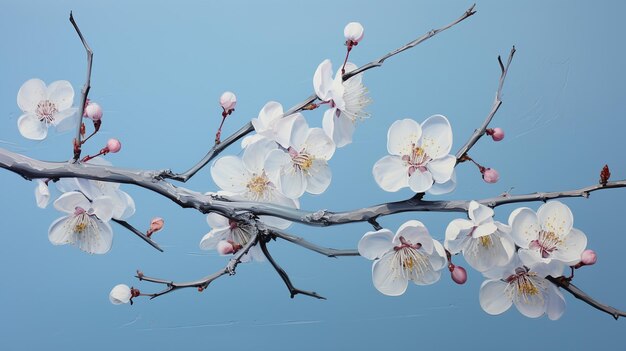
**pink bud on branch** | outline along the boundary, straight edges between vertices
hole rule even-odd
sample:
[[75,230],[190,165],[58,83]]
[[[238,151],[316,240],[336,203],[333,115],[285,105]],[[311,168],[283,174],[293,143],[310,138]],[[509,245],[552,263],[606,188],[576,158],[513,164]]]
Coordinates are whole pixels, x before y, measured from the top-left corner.
[[483,167],[479,170],[481,171],[483,180],[488,183],[496,183],[499,179],[499,174],[497,170],[490,168],[485,168]]
[[448,267],[451,273],[451,279],[456,283],[460,285],[464,284],[467,280],[467,273],[466,271],[463,267],[454,265],[455,264],[451,264],[450,263]]
[[584,265],[592,265],[596,263],[597,261],[597,257],[596,252],[590,249],[587,249],[582,252],[581,257],[581,263]]
[[611,175],[608,165],[605,165],[602,170],[601,170],[599,183],[604,186],[606,186],[608,182]]
[[358,45],[358,43],[362,40],[364,33],[364,28],[360,23],[356,22],[351,22],[346,25],[344,29],[344,36],[346,40],[345,44],[347,48],[346,56],[341,70],[342,75],[345,74],[345,68],[350,52],[354,46]]
[[504,131],[500,128],[492,128],[494,129],[489,128],[487,129],[486,130],[486,134],[492,137],[493,140],[497,142],[503,140],[505,135]]
[[152,234],[162,229],[164,225],[164,221],[161,217],[156,217],[151,220],[150,224],[150,228],[148,230],[146,234],[146,236],[150,238]]
[[102,109],[99,104],[92,102],[90,102],[85,109],[85,117],[91,119],[95,122],[101,120],[103,113]]
[[230,91],[226,91],[221,95],[219,100],[220,104],[223,109],[222,116],[222,120],[219,127],[215,137],[215,143],[216,145],[220,143],[221,133],[222,128],[226,117],[230,115],[234,111],[237,101],[236,95]]

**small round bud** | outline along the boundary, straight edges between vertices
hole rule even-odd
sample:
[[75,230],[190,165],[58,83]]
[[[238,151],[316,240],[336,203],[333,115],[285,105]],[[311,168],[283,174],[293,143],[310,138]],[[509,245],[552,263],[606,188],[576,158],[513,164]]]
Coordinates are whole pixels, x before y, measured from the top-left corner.
[[219,100],[221,107],[225,110],[223,111],[228,112],[233,111],[236,105],[237,101],[235,94],[229,91],[225,91],[221,96]]
[[119,140],[113,138],[108,140],[106,147],[108,150],[108,152],[115,153],[119,152],[121,148],[121,144]]
[[85,116],[90,119],[94,121],[98,121],[102,118],[103,114],[102,108],[101,108],[99,104],[92,102],[91,102],[86,106],[85,111]]
[[595,252],[593,250],[587,249],[582,252],[581,257],[581,262],[585,265],[591,265],[595,264],[597,260],[597,256]]
[[355,44],[361,41],[363,37],[364,33],[364,29],[362,25],[360,23],[356,22],[350,22],[345,26],[344,31],[344,36],[347,41],[350,41]]
[[485,169],[481,170],[483,180],[488,183],[496,183],[499,179],[499,174],[495,169],[489,168],[483,168]]
[[458,284],[464,284],[467,280],[467,273],[465,269],[463,267],[459,266],[454,266],[454,267],[451,271],[451,277],[454,282]]
[[111,291],[109,295],[110,302],[115,305],[124,304],[130,302],[132,296],[131,289],[127,285],[123,284],[119,284],[114,287]]
[[150,225],[150,231],[153,232],[153,233],[162,229],[164,225],[164,221],[163,219],[159,217],[156,217],[152,219]]
[[218,242],[216,249],[219,254],[222,255],[226,255],[231,254],[235,252],[235,247],[229,242],[225,240],[221,240],[223,241]]
[[487,134],[491,136],[493,140],[497,142],[503,140],[503,139],[505,135],[504,131],[500,128],[492,128],[494,129],[489,129],[487,130]]

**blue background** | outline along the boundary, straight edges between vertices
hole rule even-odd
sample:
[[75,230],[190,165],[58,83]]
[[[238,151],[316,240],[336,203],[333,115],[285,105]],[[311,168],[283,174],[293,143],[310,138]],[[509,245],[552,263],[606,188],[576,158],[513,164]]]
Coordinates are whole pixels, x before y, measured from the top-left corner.
[[[123,186],[137,201],[137,213],[129,222],[143,229],[154,215],[166,218],[166,229],[154,236],[167,252],[159,253],[117,225],[113,250],[105,256],[89,256],[70,246],[52,247],[47,238],[48,224],[62,215],[51,207],[42,211],[35,206],[32,183],[4,170],[0,175],[2,229],[0,251],[0,348],[5,349],[162,349],[169,347],[287,350],[350,349],[413,349],[462,347],[492,349],[620,347],[625,325],[566,294],[567,311],[559,321],[525,318],[513,308],[497,318],[484,313],[477,302],[482,276],[470,270],[468,284],[457,286],[445,275],[436,286],[410,286],[406,294],[396,299],[379,294],[371,284],[370,261],[357,257],[330,259],[284,242],[272,243],[270,249],[298,287],[319,292],[327,301],[298,296],[293,300],[269,264],[242,264],[234,277],[223,277],[202,293],[189,289],[153,300],[139,299],[134,306],[112,306],[106,295],[115,284],[124,283],[149,291],[160,287],[131,278],[138,267],[148,275],[179,280],[194,279],[222,268],[227,259],[198,249],[198,241],[209,230],[204,216],[139,188]],[[226,121],[225,136],[255,116],[266,101],[277,100],[288,108],[311,94],[313,70],[327,57],[337,66],[344,54],[342,29],[348,21],[361,21],[366,35],[350,58],[360,65],[460,16],[472,3],[465,1],[316,1],[142,2],[4,1],[0,5],[0,146],[37,158],[60,161],[71,157],[71,134],[53,134],[43,142],[26,141],[17,133],[16,120],[20,113],[15,101],[20,84],[35,76],[47,82],[69,79],[78,94],[85,76],[85,53],[67,18],[71,9],[95,53],[91,97],[105,108],[102,131],[85,150],[96,153],[111,136],[122,140],[123,151],[107,158],[117,166],[134,168],[186,170],[210,149],[221,113],[216,100],[225,89],[235,91],[239,100],[235,114]],[[410,117],[420,122],[436,112],[448,116],[453,126],[456,151],[483,120],[491,107],[499,74],[497,55],[507,56],[512,44],[518,49],[504,89],[504,103],[492,126],[501,126],[507,133],[503,143],[482,139],[470,153],[478,161],[501,172],[500,183],[485,184],[472,164],[458,166],[459,187],[446,199],[477,199],[496,196],[514,187],[512,194],[571,189],[597,183],[600,168],[608,162],[615,180],[625,178],[624,93],[623,2],[543,1],[478,1],[476,16],[367,72],[364,79],[372,97],[371,118],[357,128],[354,143],[338,151],[331,162],[334,179],[326,194],[302,198],[302,208],[342,210],[410,197],[410,192],[384,193],[370,176],[373,164],[386,153],[386,130],[395,119]],[[575,283],[601,301],[626,308],[623,254],[626,238],[623,227],[624,190],[594,192],[590,198],[564,200],[574,211],[576,227],[584,231],[599,256],[597,265],[577,271]],[[371,226],[363,223],[326,228],[292,227],[291,232],[326,246],[351,249]],[[381,218],[380,223],[393,231],[407,219],[423,220],[435,238],[442,239],[447,223],[462,214],[413,213]],[[200,191],[216,191],[207,168],[183,186]],[[496,219],[505,222],[516,205],[497,208]],[[312,125],[320,125],[322,109],[306,114]],[[240,153],[238,144],[224,154]]]

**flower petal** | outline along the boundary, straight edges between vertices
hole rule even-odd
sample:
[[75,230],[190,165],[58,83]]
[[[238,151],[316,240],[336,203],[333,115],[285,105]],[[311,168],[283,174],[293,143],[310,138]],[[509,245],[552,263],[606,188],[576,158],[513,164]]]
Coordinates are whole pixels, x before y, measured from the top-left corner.
[[35,188],[35,195],[37,206],[40,208],[46,208],[49,203],[50,197],[50,192],[47,185],[43,180],[37,179],[36,181],[37,185]]
[[569,234],[564,237],[562,242],[555,251],[551,255],[553,258],[561,261],[570,266],[580,263],[582,252],[586,249],[587,243],[586,235],[581,231],[575,228],[572,228]]
[[98,229],[94,236],[86,234],[82,235],[76,235],[76,244],[78,248],[85,252],[95,254],[105,254],[112,248],[113,234],[112,229],[108,223],[95,219],[94,219],[97,224]]
[[497,227],[494,222],[487,222],[476,227],[472,234],[473,239],[474,238],[480,238],[480,237],[493,234],[497,229]]
[[216,160],[211,168],[211,175],[217,186],[224,190],[238,193],[246,191],[246,186],[249,179],[249,173],[244,166],[243,161],[239,158],[235,156],[226,156]]
[[94,199],[91,206],[94,210],[94,214],[102,221],[107,222],[112,218],[114,212],[118,210],[120,204],[114,204],[113,199],[109,196],[103,196]]
[[541,228],[539,221],[535,212],[528,208],[519,208],[513,211],[509,217],[509,224],[511,227],[511,236],[517,245],[523,248],[528,248],[531,241],[538,238]]
[[219,241],[229,239],[229,234],[231,233],[231,229],[228,227],[218,227],[213,229],[202,238],[199,244],[199,248],[203,250],[211,250],[215,249]]
[[294,142],[294,137],[298,143],[303,143],[306,133],[308,129],[308,125],[303,115],[296,113],[280,119],[276,122],[273,128],[273,139],[284,148],[288,148],[295,145]]
[[20,109],[24,112],[34,112],[36,109],[39,102],[46,99],[46,85],[42,80],[38,79],[30,79],[23,84],[20,88],[18,92],[17,99],[17,103]]
[[433,251],[434,246],[433,240],[424,224],[419,221],[415,220],[409,220],[400,226],[393,240],[395,244],[396,243],[400,243],[400,237],[402,237],[406,240],[412,244],[420,244],[423,251],[430,255]]
[[468,211],[469,218],[477,225],[478,225],[486,221],[493,221],[492,217],[494,216],[494,212],[492,208],[489,207],[472,200],[470,203]]
[[26,113],[18,118],[17,123],[18,129],[21,135],[27,139],[36,140],[42,140],[46,138],[48,130],[48,126],[43,122],[40,121],[35,114],[31,113]]
[[467,235],[470,233],[473,228],[473,222],[463,219],[456,219],[449,223],[446,229],[444,245],[452,254],[456,254],[465,248],[471,238],[472,237]]
[[81,116],[77,113],[78,109],[76,108],[67,108],[69,109],[62,110],[54,114],[53,124],[58,132],[62,133],[76,128]]
[[394,267],[393,264],[394,252],[390,252],[374,262],[372,268],[372,277],[373,283],[377,290],[386,295],[391,296],[398,296],[404,294],[408,286],[408,280],[398,273],[399,267]]
[[555,285],[550,284],[548,288],[547,297],[546,313],[550,320],[557,320],[564,314],[566,304],[563,296],[559,289]]
[[433,179],[431,173],[428,171],[421,172],[420,170],[416,170],[409,178],[408,183],[411,190],[417,193],[422,193],[427,191],[431,188],[433,183]]
[[421,125],[422,130],[421,145],[420,145],[433,160],[449,154],[451,149],[453,138],[451,126],[447,118],[442,115],[433,115],[425,120]]
[[304,147],[308,153],[312,155],[317,159],[329,160],[333,155],[335,151],[335,145],[331,138],[329,138],[321,128],[310,128],[305,142]]
[[228,227],[229,225],[229,220],[228,218],[218,214],[214,212],[212,212],[207,215],[206,219],[209,226],[214,229],[217,228]]
[[382,229],[374,232],[371,231],[366,233],[360,240],[358,244],[358,250],[360,255],[370,260],[382,258],[384,254],[392,250],[394,246],[392,240],[394,235],[389,229]]
[[451,192],[455,189],[457,184],[456,179],[456,173],[454,170],[451,177],[447,182],[443,183],[440,183],[434,182],[432,186],[428,191],[429,194],[434,195],[440,195],[445,194]]
[[395,192],[409,185],[408,180],[409,182],[408,170],[404,162],[397,156],[386,156],[376,162],[373,168],[373,176],[378,185],[384,190],[390,192]]
[[387,149],[389,154],[401,156],[404,155],[411,155],[414,146],[417,146],[419,140],[422,134],[422,130],[419,124],[415,121],[411,119],[402,119],[394,122],[389,128],[387,136]]
[[72,106],[74,97],[74,90],[72,86],[69,81],[63,80],[52,82],[47,88],[47,98],[54,103],[59,111],[68,109]]
[[264,169],[265,161],[268,154],[273,150],[277,149],[276,143],[274,141],[266,140],[262,140],[245,149],[241,160],[242,160],[244,166],[250,173],[261,174]]
[[293,166],[289,165],[280,172],[279,179],[280,192],[287,197],[293,199],[297,199],[303,195],[307,187],[307,180],[305,175],[303,171],[295,168]]
[[71,236],[73,232],[67,230],[66,225],[67,221],[70,219],[70,216],[66,216],[59,218],[52,223],[49,228],[48,237],[50,241],[53,245],[63,245],[71,242]]
[[[542,291],[541,291],[533,295],[531,294],[526,294],[513,299],[515,305],[520,313],[527,317],[532,318],[537,318],[541,316],[545,313],[546,309],[546,301]],[[545,284],[552,284],[544,280],[543,280]]]
[[283,113],[283,108],[281,104],[277,102],[273,101],[268,101],[263,107],[259,113],[256,125],[253,118],[253,124],[257,133],[261,133],[267,130],[272,128],[274,124],[282,117]]
[[573,216],[570,208],[558,201],[550,201],[540,207],[537,212],[537,215],[539,222],[544,230],[552,232],[562,238],[569,233],[573,225]]
[[479,298],[480,304],[484,311],[492,315],[498,315],[508,310],[512,304],[512,300],[507,295],[505,291],[508,285],[508,284],[500,280],[487,280],[482,283],[479,294]]
[[72,191],[64,193],[54,202],[54,206],[57,210],[68,213],[73,214],[78,206],[79,207],[86,211],[91,208],[91,204],[87,198],[83,194],[79,192]]
[[444,183],[450,180],[454,171],[454,168],[456,164],[456,157],[452,155],[446,155],[446,156],[430,161],[427,165],[427,169],[430,171],[435,182],[440,183]]
[[326,59],[321,63],[318,66],[314,74],[313,81],[314,90],[316,94],[322,101],[326,101],[330,99],[329,92],[332,86],[333,81],[332,74],[332,64],[330,60]]
[[306,191],[312,194],[320,194],[326,191],[331,182],[332,178],[332,174],[331,170],[326,161],[319,159],[314,159],[308,175]]

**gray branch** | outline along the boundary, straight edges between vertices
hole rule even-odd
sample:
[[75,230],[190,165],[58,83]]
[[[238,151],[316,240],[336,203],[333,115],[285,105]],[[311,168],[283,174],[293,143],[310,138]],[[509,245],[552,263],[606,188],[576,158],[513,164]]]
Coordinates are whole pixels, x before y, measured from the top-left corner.
[[298,236],[297,236],[275,229],[270,230],[270,234],[276,237],[290,242],[297,245],[326,256],[335,258],[342,256],[359,256],[358,250],[352,249],[347,249],[343,250],[331,248],[325,248],[310,242]]
[[491,110],[480,128],[476,129],[464,146],[460,148],[456,155],[457,160],[457,164],[464,161],[463,158],[467,153],[484,134],[488,126],[502,104],[501,94],[505,79],[514,55],[516,51],[514,45],[510,52],[506,66],[503,64],[500,56],[498,56],[498,60],[501,70],[501,74],[497,91]]
[[115,219],[111,220],[119,224],[133,233],[150,245],[156,249],[161,252],[163,252],[163,249],[155,242],[145,234],[140,231],[126,221]]
[[570,282],[567,278],[563,277],[555,278],[549,276],[546,278],[557,286],[562,288],[571,294],[578,299],[595,308],[612,316],[616,320],[620,317],[626,317],[626,312],[622,311],[610,306],[601,303],[591,297]]
[[80,158],[81,150],[81,132],[82,118],[86,104],[87,99],[90,88],[90,83],[92,67],[93,57],[93,52],[86,41],[77,24],[74,19],[72,12],[70,12],[70,17],[69,19],[78,35],[86,51],[87,55],[87,75],[86,80],[81,92],[80,109],[78,112],[79,116],[75,140],[74,152],[73,161],[76,162]]
[[[155,175],[157,179],[171,179],[182,182],[186,182],[213,159],[219,155],[226,148],[254,130],[253,125],[249,122],[223,141],[215,145],[209,151],[198,163],[188,170],[179,174],[174,173],[170,170],[164,170]],[[436,29],[431,30],[420,37],[403,46],[388,53],[380,58],[343,75],[343,81],[347,80],[355,75],[366,71],[372,68],[379,67],[389,58],[418,45],[428,39],[443,31],[452,27],[476,13],[474,10],[475,3],[460,17],[446,26]],[[303,101],[289,109],[283,116],[287,116],[300,111],[315,101],[318,98],[314,93]]]

